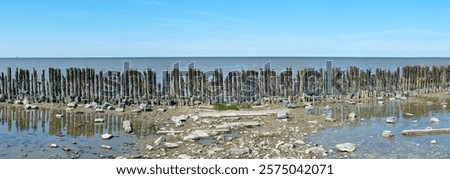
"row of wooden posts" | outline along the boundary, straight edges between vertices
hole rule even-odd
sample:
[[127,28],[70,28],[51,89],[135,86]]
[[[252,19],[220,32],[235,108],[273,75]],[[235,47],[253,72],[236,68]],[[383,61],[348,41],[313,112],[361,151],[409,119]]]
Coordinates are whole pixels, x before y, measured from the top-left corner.
[[57,68],[50,68],[41,71],[16,68],[8,68],[0,74],[0,100],[4,101],[8,100],[27,99],[32,102],[44,102],[65,103],[73,101],[84,103],[90,102],[133,103],[139,103],[148,102],[153,104],[166,105],[174,104],[185,105],[224,103],[236,103],[259,102],[266,100],[288,99],[294,101],[303,101],[315,98],[324,100],[346,96],[354,98],[364,98],[377,97],[381,95],[394,95],[414,91],[421,93],[443,92],[448,90],[450,79],[450,66],[406,66],[393,71],[380,69],[362,69],[355,67],[350,67],[346,69],[332,68],[328,66],[324,69],[317,69],[307,68],[294,71],[291,67],[284,71],[278,72],[270,68],[255,70],[233,71],[225,73],[220,69],[207,72],[194,68],[182,71],[178,68],[161,72],[161,77],[157,78],[157,73],[150,69],[140,71],[131,69],[124,72],[112,71],[97,71],[92,68],[68,68],[64,71]]

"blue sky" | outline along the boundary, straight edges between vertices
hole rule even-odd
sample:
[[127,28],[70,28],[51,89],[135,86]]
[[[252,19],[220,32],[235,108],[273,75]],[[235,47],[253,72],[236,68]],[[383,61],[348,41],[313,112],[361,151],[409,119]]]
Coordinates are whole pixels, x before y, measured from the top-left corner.
[[116,56],[120,57],[177,56],[395,56],[432,56],[437,57],[450,56],[450,1],[401,0],[288,0],[107,0],[2,0],[0,6],[0,57],[103,57]]

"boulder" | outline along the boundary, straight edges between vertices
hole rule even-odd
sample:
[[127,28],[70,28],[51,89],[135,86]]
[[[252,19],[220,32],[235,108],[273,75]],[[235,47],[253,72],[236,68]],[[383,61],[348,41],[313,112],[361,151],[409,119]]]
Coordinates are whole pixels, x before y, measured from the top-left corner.
[[104,140],[107,140],[112,138],[114,136],[112,134],[106,133],[102,135],[101,134],[101,138]]
[[348,117],[350,118],[348,119],[355,119],[357,115],[353,112],[351,112]]
[[287,119],[288,118],[288,114],[285,112],[279,112],[281,113],[277,113],[277,119]]
[[356,145],[352,143],[343,143],[341,144],[337,144],[336,147],[338,151],[343,152],[352,152],[356,150]]
[[439,119],[434,117],[433,116],[430,120],[431,123],[439,123]]
[[396,120],[398,120],[394,117],[387,117],[386,120],[386,122],[391,124],[396,123]]
[[394,133],[392,131],[386,130],[382,132],[381,136],[385,138],[390,138],[394,137]]
[[139,109],[141,109],[143,111],[151,111],[151,105],[147,103],[142,103],[144,104],[140,104]]
[[320,147],[312,147],[307,149],[306,148],[305,153],[310,154],[310,153],[315,154],[322,154],[326,153],[326,150],[324,148]]
[[171,143],[167,142],[163,145],[167,148],[176,148],[180,146],[178,143]]
[[123,128],[125,132],[130,133],[134,130],[132,130],[131,122],[127,120],[126,120],[124,121],[123,122]]
[[188,135],[184,137],[183,136],[183,140],[197,140],[202,138],[206,138],[209,137],[209,134],[202,130],[196,130],[192,132]]

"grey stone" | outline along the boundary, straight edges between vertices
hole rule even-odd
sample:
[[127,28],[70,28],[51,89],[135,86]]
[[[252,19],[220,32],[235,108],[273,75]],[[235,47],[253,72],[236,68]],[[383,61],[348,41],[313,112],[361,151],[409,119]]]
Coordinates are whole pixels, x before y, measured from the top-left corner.
[[390,124],[396,123],[396,120],[398,120],[394,117],[387,117],[386,120],[387,123],[392,123]]
[[229,149],[228,152],[229,154],[234,155],[240,155],[249,153],[249,149],[231,148],[233,149]]
[[112,138],[114,136],[112,134],[106,133],[102,135],[101,134],[101,138],[104,140],[107,140]]
[[127,120],[126,120],[124,121],[123,122],[123,128],[125,132],[130,133],[133,131],[131,124],[131,122]]
[[75,102],[71,102],[67,104],[67,107],[74,108],[78,107],[77,106],[77,103]]
[[180,159],[192,159],[194,158],[186,154],[182,154],[177,157]]
[[115,111],[120,112],[124,112],[124,108],[116,108]]
[[102,118],[98,118],[94,119],[94,122],[97,123],[103,123],[104,121],[104,119]]
[[433,116],[430,120],[431,123],[439,123],[439,119],[434,117]]
[[154,141],[154,145],[158,146],[159,145],[164,141],[165,141],[164,137],[162,136],[159,137],[159,138]]
[[202,130],[196,130],[192,132],[188,135],[183,138],[183,140],[197,140],[202,138],[206,138],[209,137],[209,134]]
[[144,104],[140,104],[139,108],[143,111],[151,111],[151,105],[147,103],[142,103]]
[[49,147],[52,148],[57,148],[59,146],[56,144],[52,143],[52,145],[51,143]]
[[109,150],[113,148],[112,147],[107,145],[101,145],[101,148]]
[[343,143],[341,144],[337,144],[336,147],[338,151],[343,152],[352,152],[356,150],[356,145],[352,143]]
[[324,148],[320,147],[312,147],[307,149],[306,148],[305,153],[310,154],[308,153],[317,154],[321,154],[326,153],[326,150]]
[[357,115],[353,112],[351,112],[348,117],[350,118],[348,119],[355,119]]
[[394,137],[394,133],[392,131],[386,130],[382,132],[382,137],[386,138],[390,138]]
[[287,119],[288,118],[288,114],[285,112],[279,112],[281,113],[277,113],[277,119]]
[[180,146],[178,143],[171,143],[167,142],[163,145],[167,148],[176,148]]

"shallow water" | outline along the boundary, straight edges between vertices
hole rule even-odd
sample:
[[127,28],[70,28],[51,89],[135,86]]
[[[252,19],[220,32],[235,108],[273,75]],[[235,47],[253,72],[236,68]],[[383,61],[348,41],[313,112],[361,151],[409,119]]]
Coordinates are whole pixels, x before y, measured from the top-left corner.
[[[7,106],[0,108],[0,158],[100,158],[111,158],[138,150],[136,144],[139,139],[151,136],[155,133],[149,124],[136,119],[131,115],[126,115],[83,113],[77,113],[73,112],[69,113],[55,109],[24,110],[20,107]],[[136,134],[128,134],[122,131],[122,121],[126,119],[131,120]],[[105,133],[111,133],[114,137],[109,140],[102,140],[100,136]],[[94,118],[104,118],[105,122],[100,124],[94,123]],[[102,149],[100,145],[108,145],[112,147],[112,150]],[[56,118],[55,115],[63,113],[66,115],[62,118]],[[50,148],[49,145],[53,143],[57,144],[59,148]],[[64,151],[63,148],[67,148],[71,151]]]
[[[396,100],[391,102],[386,100],[385,104],[381,105],[374,101],[368,104],[358,105],[351,105],[342,103],[333,105],[332,114],[333,118],[337,119],[342,125],[341,127],[329,128],[309,137],[307,141],[316,144],[323,145],[326,150],[331,149],[335,151],[335,144],[350,142],[356,144],[356,152],[348,153],[335,152],[325,158],[425,158],[429,159],[440,158],[450,158],[450,135],[437,135],[406,137],[401,134],[401,130],[416,129],[425,129],[426,127],[439,128],[446,128],[450,127],[450,118],[449,109],[442,107],[441,102],[434,102],[430,106],[424,101],[412,102]],[[385,130],[391,130],[396,136],[392,139],[385,139],[380,134]],[[389,124],[384,120],[390,116],[396,117],[398,121],[394,124]],[[349,112],[355,112],[358,120],[352,121],[347,120]],[[431,117],[435,117],[439,119],[439,123],[433,124],[429,121]],[[317,109],[315,113],[322,113],[321,109]],[[436,140],[437,144],[431,144],[431,140]],[[405,115],[410,112],[413,116]]]

